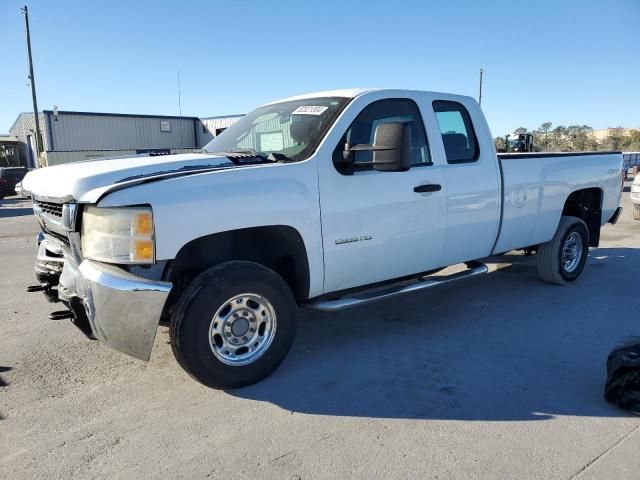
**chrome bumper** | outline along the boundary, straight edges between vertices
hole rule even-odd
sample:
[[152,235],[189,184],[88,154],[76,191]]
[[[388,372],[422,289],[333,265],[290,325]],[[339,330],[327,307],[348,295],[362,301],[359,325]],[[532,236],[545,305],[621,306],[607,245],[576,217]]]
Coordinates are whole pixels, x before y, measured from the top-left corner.
[[[88,260],[83,260],[78,267],[66,260],[60,279],[58,295],[61,300],[71,306],[76,318],[81,314],[85,314],[94,337],[116,350],[145,361],[149,360],[157,329],[166,300],[172,287],[171,283],[154,281],[135,276],[119,268]],[[85,312],[75,312],[81,307]]]

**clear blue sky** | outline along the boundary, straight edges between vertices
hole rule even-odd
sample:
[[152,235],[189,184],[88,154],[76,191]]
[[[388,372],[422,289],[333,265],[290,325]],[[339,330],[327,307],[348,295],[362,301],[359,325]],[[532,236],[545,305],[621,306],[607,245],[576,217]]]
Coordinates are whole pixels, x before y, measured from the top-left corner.
[[[444,91],[477,96],[479,67],[486,69],[483,107],[495,136],[522,126],[533,128],[548,120],[556,124],[587,124],[597,129],[611,126],[640,127],[640,0],[438,1],[225,1],[106,1],[33,0],[29,2],[36,80],[40,109],[92,111],[155,114],[178,114],[176,70],[181,71],[183,115],[206,116],[245,112],[266,101],[304,92],[347,87],[388,87]],[[22,17],[18,9],[26,1],[0,0],[0,56],[3,64],[0,79],[0,132],[7,132],[19,112],[31,110]]]

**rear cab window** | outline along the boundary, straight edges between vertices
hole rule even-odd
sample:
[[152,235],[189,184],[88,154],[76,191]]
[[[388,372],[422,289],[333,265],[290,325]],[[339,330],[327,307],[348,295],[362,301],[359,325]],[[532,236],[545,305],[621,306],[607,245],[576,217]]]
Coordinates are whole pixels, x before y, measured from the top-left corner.
[[479,156],[479,147],[471,119],[469,114],[465,107],[459,102],[444,100],[438,100],[433,102],[433,107],[439,127],[447,159],[447,164],[475,162]]

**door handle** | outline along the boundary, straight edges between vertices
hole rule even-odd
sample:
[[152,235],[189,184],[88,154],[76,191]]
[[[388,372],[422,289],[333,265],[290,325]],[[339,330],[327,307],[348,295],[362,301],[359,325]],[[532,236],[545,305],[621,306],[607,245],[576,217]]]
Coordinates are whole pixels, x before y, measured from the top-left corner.
[[421,185],[414,187],[413,191],[417,193],[424,193],[440,191],[442,187],[441,186],[440,184],[423,184],[425,185]]

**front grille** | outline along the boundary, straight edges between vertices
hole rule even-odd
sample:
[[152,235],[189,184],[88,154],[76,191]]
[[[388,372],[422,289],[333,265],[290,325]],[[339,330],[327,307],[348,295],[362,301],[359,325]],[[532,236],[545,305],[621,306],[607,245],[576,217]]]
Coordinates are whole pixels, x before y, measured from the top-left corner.
[[42,210],[42,212],[58,217],[62,217],[62,204],[49,202],[38,201],[34,201],[34,204]]

